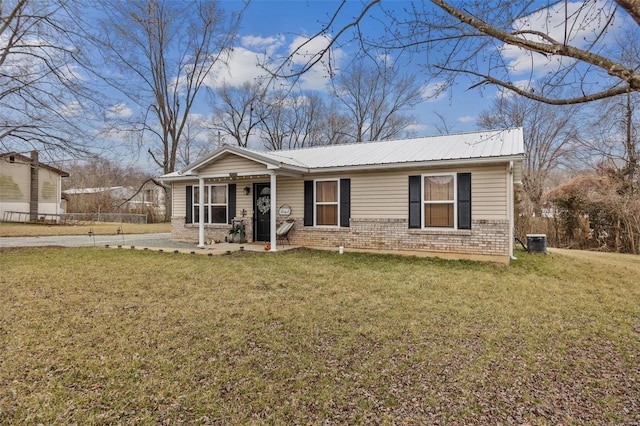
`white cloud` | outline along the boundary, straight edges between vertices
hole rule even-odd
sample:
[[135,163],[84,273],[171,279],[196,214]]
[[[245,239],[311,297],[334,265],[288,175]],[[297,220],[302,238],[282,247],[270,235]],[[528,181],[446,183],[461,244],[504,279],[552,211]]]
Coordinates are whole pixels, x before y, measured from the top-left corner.
[[[270,74],[261,67],[269,60],[273,61],[280,60],[284,61],[289,55],[294,69],[298,69],[317,57],[329,45],[329,39],[320,37],[313,39],[307,37],[297,36],[287,44],[284,36],[267,37],[250,35],[240,38],[240,45],[235,47],[230,55],[226,64],[218,63],[214,67],[205,83],[209,87],[216,88],[226,84],[233,86],[239,86],[246,82],[252,82],[267,78]],[[341,62],[344,57],[344,52],[340,49],[332,49],[330,54],[325,54],[321,61],[300,77],[299,83],[302,89],[326,91],[329,81],[329,71],[326,66],[331,58],[331,67],[339,68]],[[303,47],[296,51],[299,46]]]
[[[302,89],[309,90],[318,90],[322,91],[326,90],[329,82],[330,72],[338,70],[345,56],[343,49],[336,49],[330,48],[311,69],[301,76],[300,81]],[[289,56],[291,54],[292,64],[299,67],[304,66],[310,62],[317,60],[321,53],[326,50],[331,42],[331,40],[328,36],[311,38],[301,36],[297,36],[289,45]]]
[[[582,48],[593,42],[596,38],[605,28],[606,20],[604,15],[612,7],[599,0],[589,5],[585,5],[585,2],[559,2],[547,8],[542,9],[528,16],[515,21],[513,25],[513,31],[533,31],[542,32],[560,43],[565,42],[575,47]],[[561,65],[565,66],[573,60],[569,59],[564,59],[558,56],[548,56],[505,44],[500,48],[500,52],[510,69],[515,73],[534,72],[537,76],[551,69],[555,69]],[[542,43],[548,43],[537,35],[523,34],[522,38]],[[610,28],[606,32],[613,33],[615,29]]]
[[419,123],[415,123],[408,126],[407,126],[405,130],[409,133],[414,134],[417,136],[425,135],[429,131],[431,131],[431,126],[424,124]]
[[268,54],[272,52],[278,48],[284,45],[285,41],[285,37],[281,35],[277,36],[267,37],[258,36],[254,35],[249,35],[241,37],[240,41],[240,45],[244,47],[258,50],[263,49]]
[[235,47],[228,60],[228,65],[220,62],[215,65],[210,74],[205,84],[210,87],[219,87],[226,83],[231,86],[239,86],[246,82],[253,82],[268,75],[259,65],[262,54],[242,47]]
[[128,118],[133,115],[133,111],[130,107],[123,103],[120,103],[112,105],[108,108],[107,114],[106,114],[108,118]]
[[475,116],[460,116],[462,117],[458,117],[458,121],[462,123],[468,123],[473,122],[477,119],[476,118]]
[[427,84],[421,87],[420,91],[422,98],[425,102],[432,102],[440,100],[444,98],[446,94],[447,83],[444,81],[440,81]]

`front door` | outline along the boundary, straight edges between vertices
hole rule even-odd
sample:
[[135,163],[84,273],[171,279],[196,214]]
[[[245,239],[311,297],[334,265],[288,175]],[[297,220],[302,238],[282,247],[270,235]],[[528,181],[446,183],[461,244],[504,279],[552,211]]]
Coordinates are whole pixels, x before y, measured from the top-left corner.
[[253,192],[254,196],[254,241],[258,241],[265,242],[270,241],[270,220],[271,214],[270,183],[255,183]]

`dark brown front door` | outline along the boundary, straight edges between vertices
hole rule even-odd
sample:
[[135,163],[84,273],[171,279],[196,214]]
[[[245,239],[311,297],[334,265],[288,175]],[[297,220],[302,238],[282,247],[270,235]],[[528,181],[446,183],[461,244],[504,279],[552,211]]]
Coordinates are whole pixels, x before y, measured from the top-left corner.
[[265,242],[270,241],[270,218],[271,216],[270,183],[255,183],[253,192],[254,196],[254,241],[261,241]]

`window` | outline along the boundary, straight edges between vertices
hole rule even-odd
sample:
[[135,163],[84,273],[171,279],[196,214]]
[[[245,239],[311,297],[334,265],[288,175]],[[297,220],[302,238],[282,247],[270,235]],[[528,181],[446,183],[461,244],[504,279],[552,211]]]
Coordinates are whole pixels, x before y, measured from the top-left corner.
[[304,180],[304,217],[303,222],[304,226],[331,226],[350,227],[351,207],[350,203],[351,191],[351,178],[341,178],[343,179],[321,180]]
[[461,172],[462,173],[429,174],[409,176],[408,201],[408,225],[409,229],[442,228],[472,230],[472,190],[471,173]]
[[424,177],[423,186],[424,192],[423,196],[424,204],[424,227],[434,227],[455,228],[455,175],[428,175]]
[[228,222],[227,217],[227,185],[204,185],[204,196],[202,200],[200,196],[199,186],[193,186],[193,223],[199,223],[200,205],[201,201],[204,205],[204,223],[217,224],[224,224]]
[[315,211],[316,225],[321,226],[338,226],[339,211],[338,180],[332,180],[328,181],[315,181]]

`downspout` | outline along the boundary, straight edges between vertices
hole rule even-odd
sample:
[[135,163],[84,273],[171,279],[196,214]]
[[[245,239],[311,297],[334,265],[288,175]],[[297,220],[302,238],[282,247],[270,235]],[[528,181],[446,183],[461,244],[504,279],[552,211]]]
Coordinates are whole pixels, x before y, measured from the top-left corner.
[[34,222],[38,220],[39,200],[38,192],[39,186],[39,159],[38,152],[34,149],[31,153],[30,176],[30,202],[29,204],[30,220]]
[[277,251],[276,243],[277,239],[276,232],[276,222],[277,214],[276,216],[277,202],[276,174],[274,170],[270,176],[270,236],[270,243],[271,247],[270,251],[274,252]]
[[204,178],[200,177],[199,180],[199,229],[199,237],[198,248],[204,248],[205,244],[205,234],[204,230],[205,212],[205,199]]
[[509,227],[509,254],[511,260],[517,260],[513,253],[514,251],[515,225],[514,216],[514,165],[512,160],[509,163],[507,180],[508,192],[508,205]]
[[61,202],[62,204],[62,195],[61,190],[62,182],[62,178],[63,177],[59,176],[56,180],[56,196],[55,211],[58,224],[60,221],[60,216],[62,213]]

